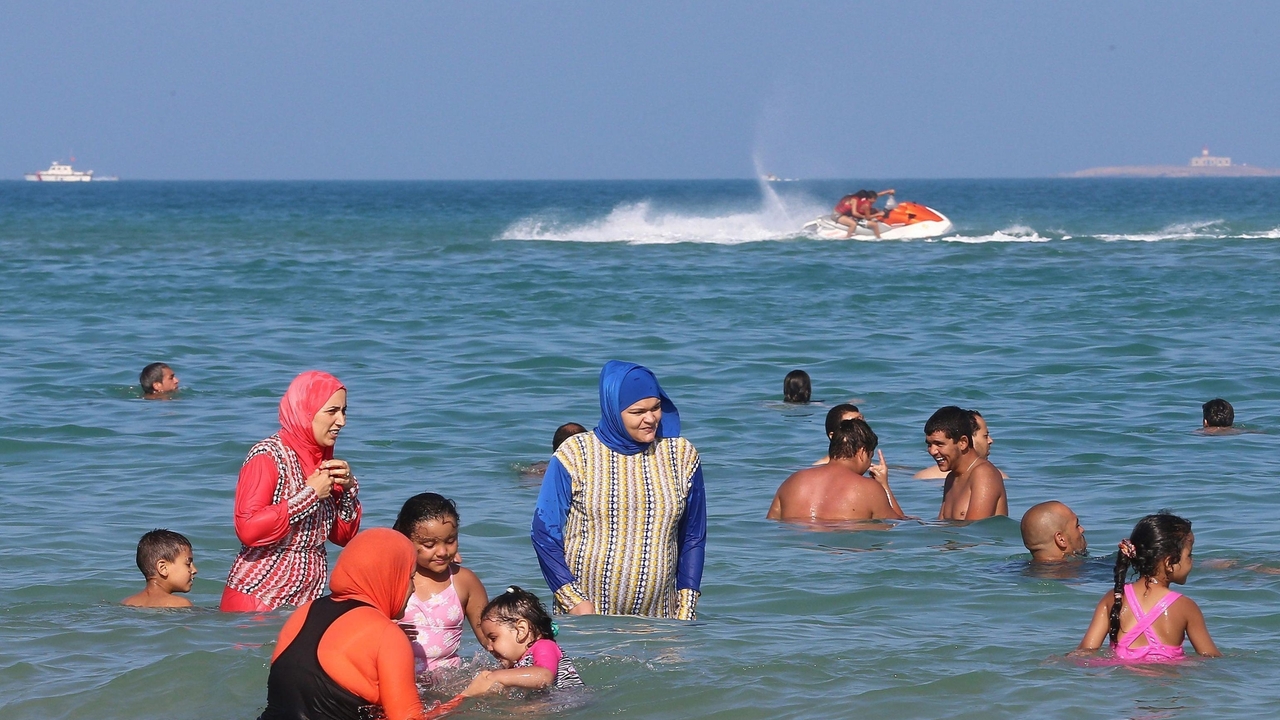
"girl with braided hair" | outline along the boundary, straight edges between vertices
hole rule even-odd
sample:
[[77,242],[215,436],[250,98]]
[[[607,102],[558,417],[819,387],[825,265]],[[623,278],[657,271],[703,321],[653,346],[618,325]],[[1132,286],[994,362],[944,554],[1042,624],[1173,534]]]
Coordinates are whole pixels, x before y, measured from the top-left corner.
[[[1171,590],[1171,584],[1184,584],[1191,570],[1194,539],[1190,522],[1166,511],[1141,518],[1129,537],[1120,542],[1115,569],[1115,587],[1098,604],[1090,625],[1076,652],[1084,655],[1096,651],[1108,635],[1116,659],[1125,662],[1147,663],[1177,661],[1184,657],[1182,646],[1184,639],[1189,639],[1199,656],[1221,657],[1207,630],[1202,612],[1193,600]],[[1139,577],[1134,583],[1125,584],[1132,569]]]

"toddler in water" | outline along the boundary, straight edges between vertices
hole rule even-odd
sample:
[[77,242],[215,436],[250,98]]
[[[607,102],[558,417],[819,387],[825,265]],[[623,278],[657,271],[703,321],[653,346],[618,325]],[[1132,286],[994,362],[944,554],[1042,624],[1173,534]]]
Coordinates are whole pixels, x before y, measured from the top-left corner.
[[573,665],[554,640],[556,629],[540,600],[535,595],[513,585],[485,607],[482,616],[482,628],[485,647],[503,664],[503,669],[481,672],[462,694],[466,696],[474,696],[493,691],[499,686],[541,689],[552,687],[559,689],[583,686],[582,681]]
[[194,561],[191,543],[184,535],[165,529],[156,529],[143,535],[138,544],[136,554],[136,563],[147,582],[144,590],[123,600],[122,605],[134,607],[171,608],[191,607],[192,603],[185,598],[178,597],[173,594],[190,592],[197,570]]
[[411,498],[403,504],[393,528],[408,537],[415,547],[417,560],[413,594],[409,597],[402,621],[417,632],[412,643],[417,673],[462,665],[458,654],[464,617],[470,624],[479,642],[486,644],[480,629],[481,613],[487,602],[486,590],[473,572],[457,564],[459,516],[454,502],[435,493],[422,493]]
[[[1108,634],[1117,660],[1131,662],[1166,662],[1184,658],[1183,639],[1188,637],[1199,656],[1221,657],[1209,634],[1201,611],[1195,602],[1170,589],[1171,584],[1184,584],[1192,568],[1192,550],[1194,539],[1189,521],[1164,511],[1141,518],[1128,538],[1121,541],[1115,569],[1115,589],[1101,599],[1088,629],[1076,652],[1084,654],[1097,650]],[[1130,585],[1125,583],[1131,567],[1140,578]]]

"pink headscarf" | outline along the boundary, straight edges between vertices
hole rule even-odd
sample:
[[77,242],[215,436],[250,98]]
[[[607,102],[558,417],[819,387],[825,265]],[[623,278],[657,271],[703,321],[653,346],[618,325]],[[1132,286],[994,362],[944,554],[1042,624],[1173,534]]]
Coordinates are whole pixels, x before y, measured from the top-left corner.
[[312,370],[301,373],[292,381],[279,406],[280,435],[285,444],[295,451],[300,459],[304,476],[311,474],[321,461],[333,458],[333,447],[323,448],[314,440],[313,421],[315,416],[334,393],[345,387],[337,378],[327,373]]

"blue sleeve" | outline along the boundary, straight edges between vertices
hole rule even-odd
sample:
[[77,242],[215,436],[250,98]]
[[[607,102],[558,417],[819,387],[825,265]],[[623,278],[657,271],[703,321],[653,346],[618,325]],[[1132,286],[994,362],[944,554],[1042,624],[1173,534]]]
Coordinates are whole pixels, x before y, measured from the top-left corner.
[[546,583],[553,593],[570,584],[574,583],[576,579],[567,566],[565,558],[563,528],[567,518],[571,500],[571,479],[567,471],[557,458],[552,457],[547,467],[533,516],[531,527],[531,539]]
[[693,476],[684,514],[679,524],[679,554],[677,570],[677,589],[690,589],[700,592],[700,584],[703,571],[706,533],[706,499],[702,469],[700,463]]

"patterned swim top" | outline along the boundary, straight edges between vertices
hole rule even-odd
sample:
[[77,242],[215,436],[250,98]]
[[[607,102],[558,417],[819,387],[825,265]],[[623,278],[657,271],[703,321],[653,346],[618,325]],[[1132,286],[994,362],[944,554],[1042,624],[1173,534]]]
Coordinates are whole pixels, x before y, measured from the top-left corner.
[[442,667],[456,667],[462,664],[458,654],[465,615],[461,602],[451,578],[449,586],[439,593],[425,600],[419,598],[416,593],[411,595],[404,614],[404,622],[411,623],[417,631],[417,637],[412,643],[415,661],[415,672],[420,673]]

